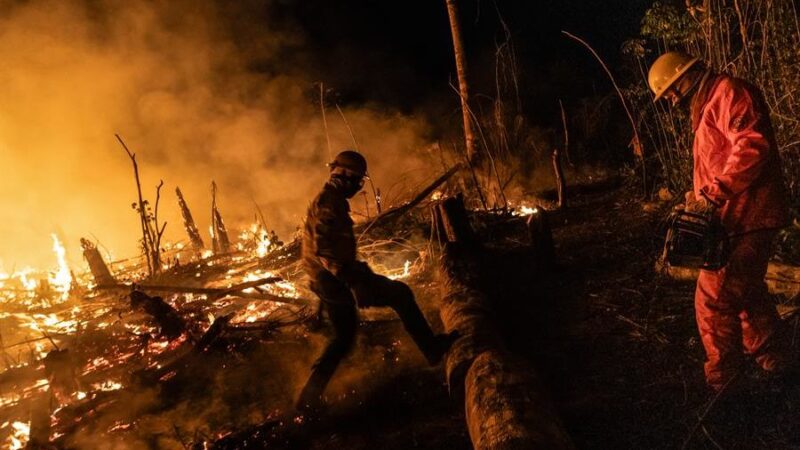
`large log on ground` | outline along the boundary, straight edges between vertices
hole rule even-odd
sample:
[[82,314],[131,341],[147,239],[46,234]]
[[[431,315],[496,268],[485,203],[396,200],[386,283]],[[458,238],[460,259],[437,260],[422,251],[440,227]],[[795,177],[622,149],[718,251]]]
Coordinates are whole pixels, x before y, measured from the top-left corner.
[[458,223],[466,220],[467,215],[461,198],[447,200],[433,208],[434,224],[441,238],[457,241],[445,242],[439,273],[441,292],[440,316],[447,331],[458,331],[460,336],[448,352],[445,363],[447,379],[451,394],[463,394],[465,404],[467,424],[474,447],[479,450],[514,449],[572,449],[573,445],[548,401],[545,389],[540,384],[533,368],[508,353],[503,344],[490,298],[486,293],[482,267],[482,249],[467,223]]
[[496,325],[493,309],[488,298],[479,287],[480,277],[480,269],[475,251],[466,246],[456,243],[449,243],[445,246],[440,265],[440,316],[446,332],[459,331],[460,337],[452,346],[445,360],[446,379],[452,393],[456,393],[460,396],[466,374],[476,357],[493,348],[498,348],[502,345]]
[[[765,278],[770,293],[775,294],[783,295],[790,298],[800,295],[800,267],[770,261]],[[656,271],[674,280],[681,281],[688,281],[693,282],[697,280],[700,270],[691,268],[670,266],[669,264],[665,264],[662,260],[658,260],[655,265]]]
[[465,382],[466,413],[470,436],[475,449],[566,449],[573,448],[571,442],[545,393],[545,389],[535,372],[525,361],[506,353],[495,351],[487,351],[477,357],[468,372]]

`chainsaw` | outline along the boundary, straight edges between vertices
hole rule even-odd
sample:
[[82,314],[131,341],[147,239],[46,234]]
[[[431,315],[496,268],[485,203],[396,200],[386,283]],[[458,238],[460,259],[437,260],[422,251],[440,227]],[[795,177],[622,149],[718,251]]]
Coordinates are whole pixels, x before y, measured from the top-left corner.
[[729,253],[729,244],[727,235],[716,212],[716,208],[712,208],[704,213],[687,212],[682,206],[673,210],[668,219],[668,229],[666,235],[663,256],[663,260],[674,267],[696,268],[713,271],[721,269],[727,264]]

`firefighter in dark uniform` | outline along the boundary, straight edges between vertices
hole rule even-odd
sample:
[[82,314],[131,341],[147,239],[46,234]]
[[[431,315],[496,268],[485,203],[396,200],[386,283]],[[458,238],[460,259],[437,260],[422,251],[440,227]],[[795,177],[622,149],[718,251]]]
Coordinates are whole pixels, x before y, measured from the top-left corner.
[[431,365],[437,365],[456,337],[452,335],[435,335],[416,303],[411,289],[405,284],[374,273],[366,263],[357,260],[356,244],[348,201],[362,189],[367,172],[367,163],[362,155],[354,151],[343,151],[329,164],[330,177],[320,193],[312,202],[308,210],[303,232],[302,257],[304,268],[310,280],[310,288],[320,298],[320,307],[327,315],[333,327],[333,336],[312,367],[311,373],[297,401],[298,411],[313,411],[323,407],[322,394],[340,362],[350,351],[353,345],[358,322],[357,308],[390,306],[401,318],[404,327]]

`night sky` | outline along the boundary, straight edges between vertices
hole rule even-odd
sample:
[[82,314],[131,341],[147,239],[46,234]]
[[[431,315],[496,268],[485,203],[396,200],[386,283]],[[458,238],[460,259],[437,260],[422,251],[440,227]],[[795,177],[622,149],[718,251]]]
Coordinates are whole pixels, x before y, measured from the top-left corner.
[[[444,0],[407,0],[400,2],[365,0],[326,1],[322,0],[285,0],[272,5],[268,13],[270,26],[303,32],[304,41],[287,49],[285,57],[337,90],[346,102],[382,102],[410,113],[433,104],[440,105],[443,98],[456,99],[447,82],[454,79],[454,67],[448,18]],[[637,36],[641,18],[651,0],[462,0],[460,4],[465,42],[470,61],[471,80],[477,93],[492,94],[494,89],[495,44],[503,38],[498,11],[510,29],[520,62],[522,94],[527,115],[546,123],[550,118],[559,98],[572,99],[612,89],[605,75],[586,49],[562,35],[560,30],[566,30],[585,38],[612,66],[621,58],[620,47],[624,41]]]

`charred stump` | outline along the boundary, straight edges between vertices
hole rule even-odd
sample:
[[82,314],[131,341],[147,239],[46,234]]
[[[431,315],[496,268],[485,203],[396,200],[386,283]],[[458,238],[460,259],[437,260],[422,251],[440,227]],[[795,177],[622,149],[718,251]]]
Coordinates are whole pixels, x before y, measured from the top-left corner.
[[447,332],[459,331],[460,337],[453,345],[447,355],[445,363],[446,375],[451,394],[464,397],[467,425],[475,449],[572,449],[573,445],[549,401],[534,369],[524,361],[511,355],[505,348],[497,324],[494,309],[486,288],[481,261],[485,253],[469,224],[463,199],[455,197],[443,201],[433,207],[434,224],[444,245],[440,268],[441,292],[440,316]]
[[215,254],[223,254],[230,253],[231,247],[229,236],[216,202],[216,197],[217,187],[215,182],[212,182],[212,206],[211,217],[212,247]]
[[106,285],[115,284],[116,282],[95,244],[84,238],[80,238],[80,242],[84,257],[88,264],[93,277],[97,285]]
[[176,194],[184,223],[184,227],[190,239],[193,249],[199,254],[204,248],[204,243],[187,204],[179,187],[176,187]]

